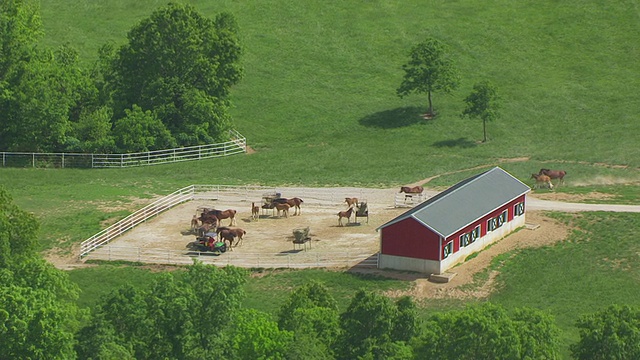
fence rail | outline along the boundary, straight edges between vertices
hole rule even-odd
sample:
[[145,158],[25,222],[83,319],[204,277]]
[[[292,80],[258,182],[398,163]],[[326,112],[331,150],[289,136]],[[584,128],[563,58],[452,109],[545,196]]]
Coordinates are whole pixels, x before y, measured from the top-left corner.
[[128,247],[105,245],[94,250],[88,259],[95,260],[116,261],[126,261],[153,264],[185,265],[192,263],[193,259],[198,259],[204,263],[219,266],[225,266],[230,265],[247,268],[303,268],[328,267],[341,268],[345,267],[352,268],[378,268],[378,254],[364,253],[352,254],[348,252],[310,252],[302,251],[295,253],[245,253],[237,254],[228,251],[220,255],[214,255],[209,252],[185,251],[162,249],[148,249],[136,247]]
[[95,154],[73,153],[35,153],[13,152],[0,152],[2,167],[43,167],[66,168],[116,168],[142,166],[187,161],[227,156],[246,152],[246,138],[236,131],[231,129],[230,134],[231,140],[223,143],[203,145],[136,153],[118,154]]

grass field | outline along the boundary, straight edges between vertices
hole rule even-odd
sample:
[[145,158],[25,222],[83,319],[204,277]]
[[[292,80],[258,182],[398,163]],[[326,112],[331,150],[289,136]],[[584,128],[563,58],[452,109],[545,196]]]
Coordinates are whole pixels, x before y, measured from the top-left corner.
[[[556,191],[578,194],[596,191],[617,196],[608,202],[640,203],[640,97],[640,58],[638,10],[635,2],[555,1],[522,2],[506,1],[320,1],[201,1],[188,1],[207,16],[230,10],[237,18],[244,47],[245,79],[232,91],[235,126],[257,153],[189,163],[117,170],[0,169],[0,183],[7,188],[21,208],[35,213],[41,221],[42,250],[60,246],[70,252],[73,245],[155,198],[191,184],[238,184],[324,186],[396,186],[438,175],[428,186],[446,187],[476,172],[478,166],[499,165],[524,181],[542,166],[568,170],[567,186]],[[578,336],[572,325],[578,315],[615,303],[639,305],[636,233],[640,226],[638,216],[595,213],[576,216],[556,215],[581,227],[567,242],[553,247],[524,251],[503,264],[499,279],[501,288],[490,300],[511,307],[530,306],[551,311],[564,331],[564,347]],[[102,0],[47,0],[41,6],[45,35],[42,46],[55,46],[68,42],[79,50],[85,65],[95,60],[98,48],[106,42],[124,43],[128,29],[166,1]],[[434,95],[437,118],[425,122],[418,115],[426,110],[426,97],[417,95],[399,99],[395,94],[410,47],[428,37],[435,37],[448,44],[462,76],[461,87],[449,96]],[[354,279],[351,275],[304,271],[273,275],[249,281],[247,306],[273,311],[286,295],[282,292],[309,278],[327,279],[339,299],[347,299],[352,281],[374,289],[406,286],[402,283]],[[489,142],[482,144],[482,123],[459,117],[474,82],[491,79],[504,101],[500,119],[488,125]],[[148,282],[150,274],[135,268],[102,268],[72,271],[72,277],[88,290],[83,301],[90,305],[107,287],[92,290],[93,278],[111,275],[137,283]],[[425,312],[462,305],[438,301],[428,305]],[[612,242],[626,251],[611,253]]]

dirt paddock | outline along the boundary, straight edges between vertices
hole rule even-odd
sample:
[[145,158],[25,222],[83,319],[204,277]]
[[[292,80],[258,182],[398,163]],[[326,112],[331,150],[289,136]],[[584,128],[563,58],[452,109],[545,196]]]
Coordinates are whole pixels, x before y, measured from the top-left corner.
[[[293,229],[310,227],[311,247],[308,252],[320,253],[333,251],[374,254],[379,251],[378,227],[409,209],[405,207],[394,207],[395,189],[373,191],[366,194],[370,218],[351,218],[352,224],[343,219],[344,227],[338,224],[338,212],[347,209],[346,204],[337,200],[330,202],[307,199],[301,206],[300,215],[294,216],[292,208],[288,217],[278,216],[271,210],[261,209],[259,219],[251,219],[251,202],[229,199],[223,201],[195,200],[177,206],[138,226],[111,242],[112,246],[184,251],[188,243],[195,240],[195,236],[190,230],[191,219],[201,207],[237,210],[235,226],[243,229],[247,232],[242,243],[233,249],[233,255],[287,253],[293,252]],[[352,271],[364,272],[411,281],[414,285],[407,292],[392,292],[390,296],[410,295],[418,299],[441,298],[482,298],[488,296],[494,288],[494,279],[499,271],[492,271],[483,283],[474,283],[474,274],[486,269],[496,255],[520,248],[546,246],[565,239],[569,231],[567,227],[546,216],[540,211],[527,211],[527,223],[536,225],[534,230],[524,229],[512,234],[483,250],[474,258],[451,269],[457,275],[448,283],[443,284],[430,282],[425,274],[373,269],[352,269]],[[221,226],[229,225],[229,219],[224,219]],[[436,192],[429,192],[428,197],[433,196]]]

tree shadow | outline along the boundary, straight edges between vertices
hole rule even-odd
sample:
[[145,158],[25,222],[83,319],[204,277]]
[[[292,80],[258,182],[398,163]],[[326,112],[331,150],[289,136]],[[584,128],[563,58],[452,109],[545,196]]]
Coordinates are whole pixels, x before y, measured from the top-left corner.
[[440,141],[433,143],[434,148],[435,147],[442,148],[447,147],[451,148],[455,147],[464,148],[471,148],[477,146],[475,142],[470,140],[466,138],[459,138],[457,139],[452,139]]
[[364,126],[371,127],[375,127],[385,129],[399,128],[408,126],[425,121],[420,115],[425,112],[424,108],[412,106],[413,107],[404,107],[378,112],[367,116],[359,120],[359,123]]

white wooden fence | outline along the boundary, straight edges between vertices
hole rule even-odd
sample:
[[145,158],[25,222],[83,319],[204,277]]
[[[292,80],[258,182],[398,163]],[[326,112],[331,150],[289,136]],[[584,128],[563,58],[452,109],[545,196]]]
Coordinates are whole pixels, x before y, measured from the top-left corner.
[[236,131],[231,129],[230,135],[231,140],[223,143],[203,145],[136,153],[118,154],[94,154],[72,153],[33,153],[11,152],[0,152],[1,163],[2,167],[45,167],[68,168],[101,168],[130,167],[161,164],[227,156],[246,152],[246,138]]
[[358,267],[363,268],[377,268],[378,262],[378,254],[364,253],[351,253],[343,251],[337,252],[328,252],[296,251],[277,253],[245,253],[237,254],[232,251],[228,251],[219,255],[215,255],[210,252],[185,251],[161,249],[147,249],[136,247],[126,247],[110,245],[105,245],[94,250],[88,259],[111,261],[115,260],[153,264],[186,265],[191,264],[195,258],[206,264],[212,264],[218,266],[224,266],[231,265],[246,268],[350,268]]
[[[79,258],[83,258],[93,251],[107,244],[127,231],[171,208],[188,201],[195,200],[232,200],[249,201],[253,199],[260,198],[266,193],[283,193],[275,187],[250,186],[206,185],[190,185],[155,201],[94,235],[81,243]],[[346,197],[358,196],[363,197],[363,189],[351,188],[344,188],[339,191],[333,191],[329,192],[318,189],[298,188],[287,188],[287,191],[293,191],[307,201],[319,204],[331,204],[340,203]]]
[[415,194],[395,193],[394,206],[397,207],[414,207],[428,199],[427,195],[423,193],[419,194]]

